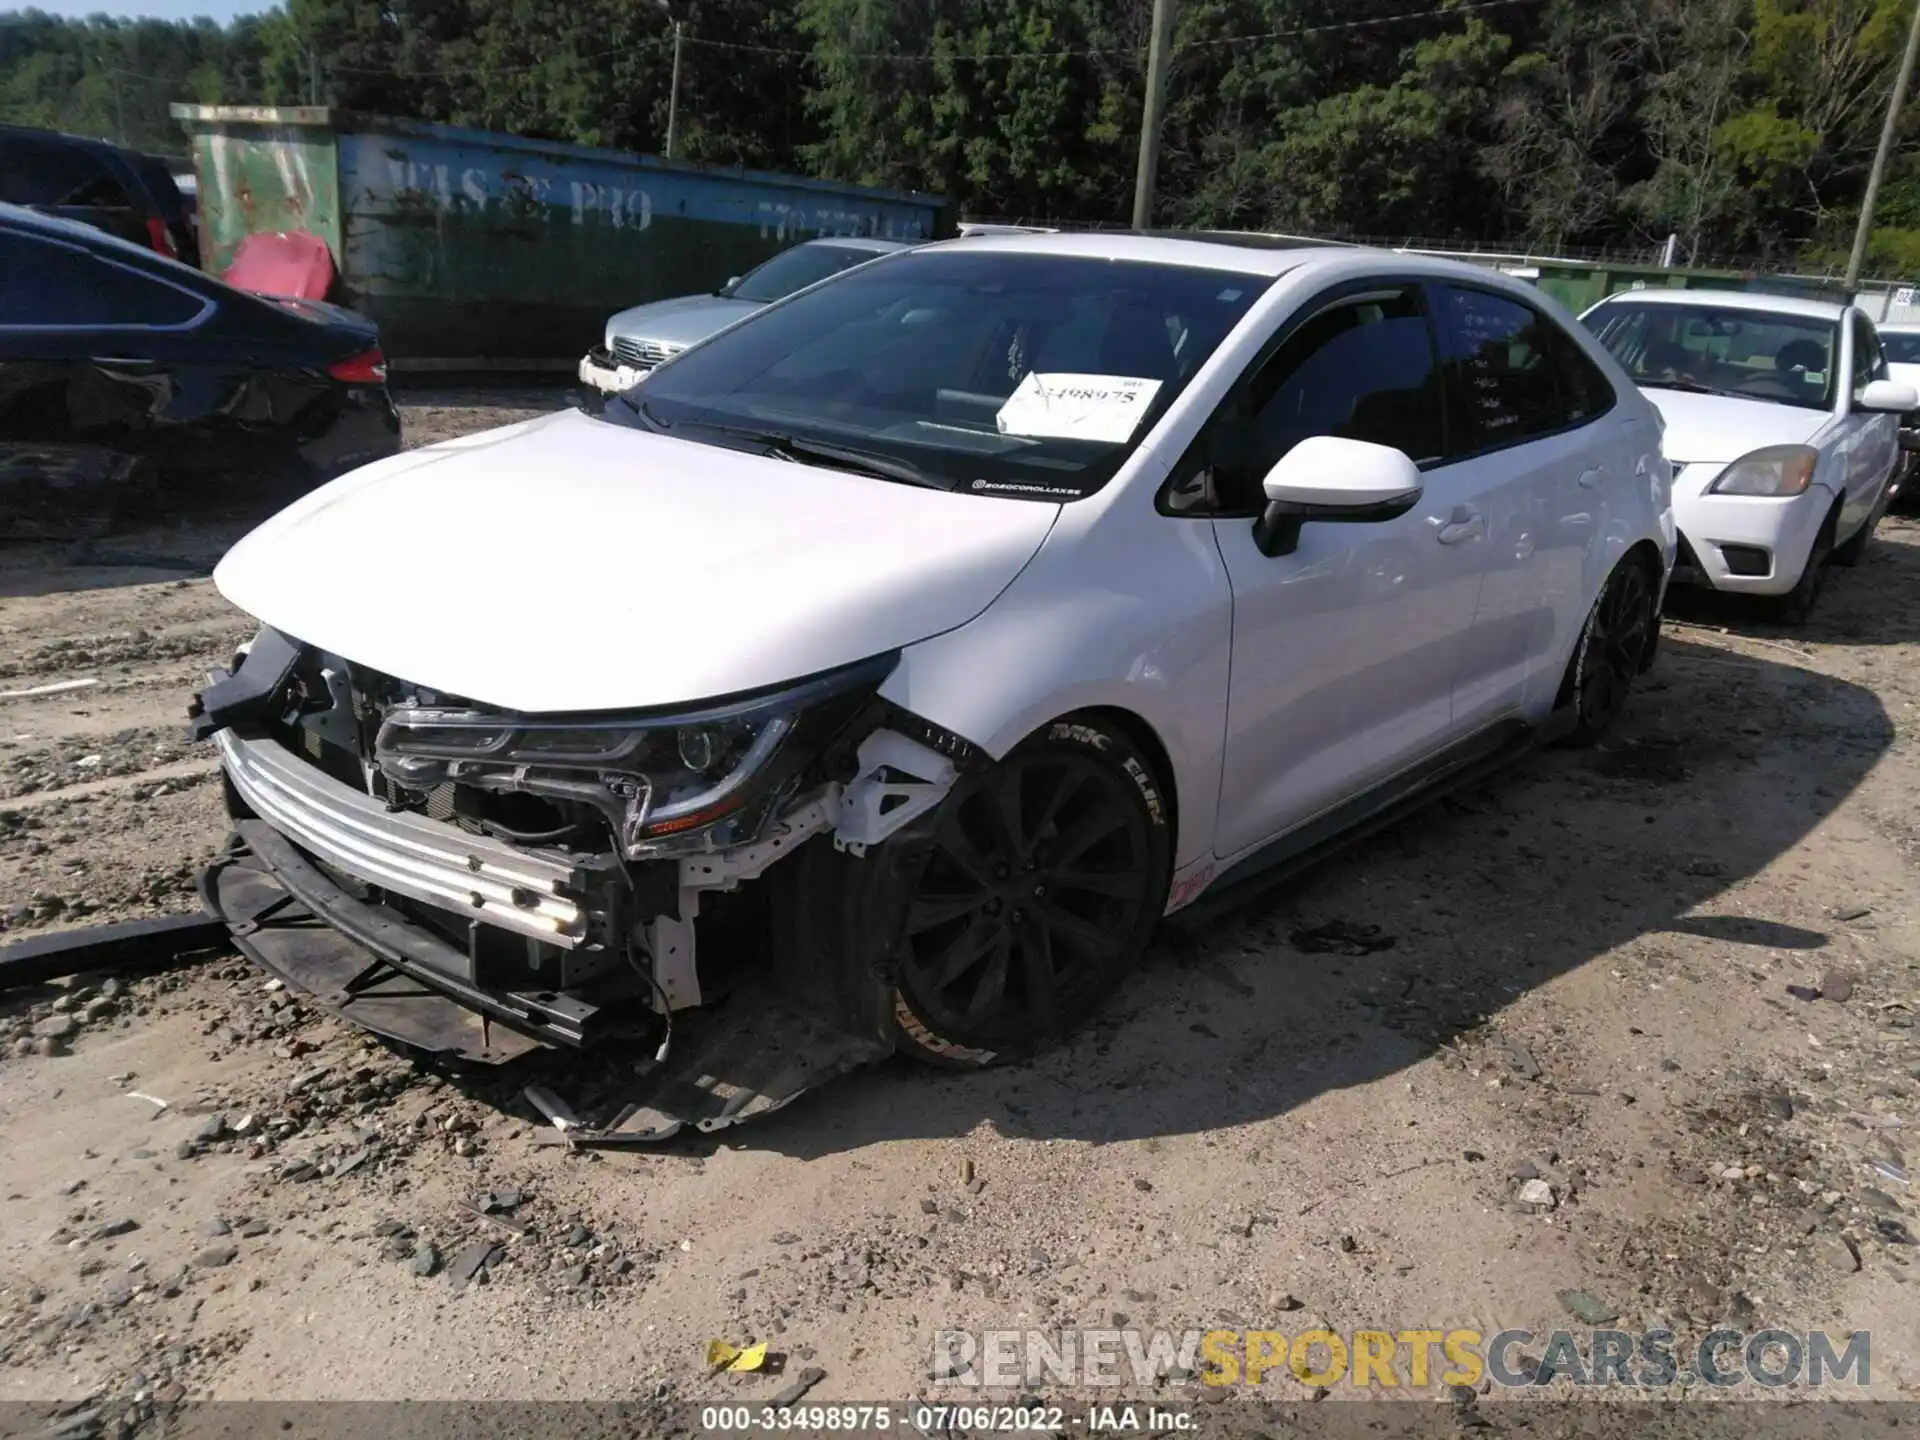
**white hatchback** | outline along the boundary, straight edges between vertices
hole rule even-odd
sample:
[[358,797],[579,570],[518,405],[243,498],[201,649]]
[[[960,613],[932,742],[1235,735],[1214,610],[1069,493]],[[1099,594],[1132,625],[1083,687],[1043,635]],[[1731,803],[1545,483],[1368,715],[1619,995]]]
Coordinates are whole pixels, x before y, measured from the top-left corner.
[[[432,1043],[502,1054],[502,1029],[557,1046],[623,1036],[723,993],[745,945],[696,947],[704,899],[745,884],[766,898],[771,974],[846,1037],[960,1065],[1017,1055],[1083,1019],[1119,982],[1162,915],[1245,879],[1273,876],[1543,739],[1598,737],[1653,654],[1674,539],[1657,412],[1595,340],[1538,291],[1486,269],[1362,249],[1292,248],[1133,236],[982,236],[887,256],[776,303],[686,352],[633,390],[507,429],[410,451],[306,497],[239,542],[215,572],[221,593],[270,627],[200,701],[199,730],[218,739],[237,836],[206,888],[256,961],[334,1000],[383,973],[489,1018],[492,1032],[441,1026]],[[807,1083],[792,1026],[755,1051],[776,1091],[687,1123],[726,1123]],[[446,562],[418,572],[369,573],[369,535],[430,532]],[[405,1031],[400,1005],[341,1007],[370,1028]]]
[[1682,538],[1675,581],[1770,598],[1778,618],[1797,624],[1811,613],[1829,562],[1857,563],[1892,496],[1902,465],[1898,415],[1920,403],[1912,387],[1892,381],[1873,324],[1854,306],[1756,293],[1647,289],[1613,294],[1583,314],[1583,321],[1653,400],[1666,420],[1665,451],[1675,468],[1673,508]]

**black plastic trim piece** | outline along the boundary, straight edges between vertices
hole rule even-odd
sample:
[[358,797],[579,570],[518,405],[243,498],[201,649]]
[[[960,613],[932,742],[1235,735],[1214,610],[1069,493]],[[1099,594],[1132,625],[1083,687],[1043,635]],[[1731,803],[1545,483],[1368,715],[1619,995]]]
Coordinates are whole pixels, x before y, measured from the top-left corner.
[[1313,505],[1270,500],[1254,524],[1254,542],[1262,554],[1271,558],[1290,555],[1297,549],[1302,527],[1309,523],[1377,523],[1393,520],[1407,513],[1421,498],[1424,489],[1416,487],[1390,499],[1357,505]]
[[1517,720],[1501,721],[1446,748],[1417,767],[1392,778],[1274,840],[1222,872],[1197,901],[1168,917],[1169,923],[1182,927],[1203,923],[1415,813],[1454,790],[1508,766],[1522,756],[1568,734],[1578,721],[1572,705],[1555,710],[1539,727]]
[[471,985],[446,972],[467,967],[468,954],[425,929],[409,923],[386,907],[359,901],[328,879],[296,847],[263,821],[236,821],[235,832],[283,888],[318,919],[412,979],[544,1042],[580,1048],[592,1043],[596,1007],[571,997],[568,1007],[547,1010],[512,996]]
[[262,630],[252,643],[240,667],[195,696],[189,707],[190,739],[203,741],[219,730],[239,724],[259,722],[267,718],[267,707],[286,683],[301,653],[301,645],[269,627]]
[[82,972],[165,968],[200,953],[228,948],[229,934],[225,924],[199,912],[85,928],[17,941],[0,948],[0,990],[39,983]]

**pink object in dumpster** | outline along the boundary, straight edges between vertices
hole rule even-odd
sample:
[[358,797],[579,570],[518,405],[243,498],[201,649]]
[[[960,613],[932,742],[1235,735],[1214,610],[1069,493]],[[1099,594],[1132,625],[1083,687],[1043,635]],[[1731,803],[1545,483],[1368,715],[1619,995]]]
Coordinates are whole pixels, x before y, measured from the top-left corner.
[[337,272],[325,242],[307,231],[285,231],[249,234],[241,242],[221,279],[237,288],[268,296],[316,300],[325,300]]

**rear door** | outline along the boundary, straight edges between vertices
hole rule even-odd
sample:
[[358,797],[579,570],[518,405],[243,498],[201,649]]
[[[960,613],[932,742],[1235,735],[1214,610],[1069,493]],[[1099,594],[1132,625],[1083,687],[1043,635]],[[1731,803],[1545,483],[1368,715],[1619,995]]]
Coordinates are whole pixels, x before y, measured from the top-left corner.
[[1465,499],[1486,529],[1484,577],[1470,633],[1462,644],[1453,701],[1453,724],[1462,733],[1525,710],[1543,676],[1558,680],[1559,662],[1570,641],[1568,626],[1582,621],[1594,586],[1589,571],[1605,530],[1607,493],[1611,487],[1635,482],[1634,461],[1602,418],[1616,405],[1612,387],[1558,322],[1517,296],[1462,281],[1433,287],[1450,403],[1456,414],[1458,465],[1470,493]]
[[[0,433],[14,439],[91,443],[146,455],[175,437],[174,426],[199,382],[191,336],[214,309],[208,297],[65,239],[0,227],[0,278],[6,286],[6,302],[0,309]],[[180,435],[178,444],[190,448],[205,442]]]

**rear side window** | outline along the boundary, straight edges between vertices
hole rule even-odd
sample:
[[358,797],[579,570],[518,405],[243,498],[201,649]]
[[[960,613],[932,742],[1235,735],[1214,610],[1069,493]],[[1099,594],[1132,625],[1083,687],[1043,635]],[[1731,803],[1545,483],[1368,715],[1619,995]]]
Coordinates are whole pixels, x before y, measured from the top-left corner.
[[1514,299],[1464,287],[1440,286],[1441,345],[1463,426],[1455,451],[1466,454],[1497,448],[1566,429],[1592,418],[1611,401],[1610,388],[1579,352],[1577,345],[1543,314]]
[[1920,364],[1920,334],[1912,333],[1880,334],[1885,358],[1893,363],[1908,364]]
[[129,329],[182,326],[194,321],[209,304],[198,294],[78,248],[16,233],[0,232],[0,328]]
[[53,141],[17,137],[0,140],[0,200],[28,206],[126,208],[133,202],[122,182],[98,156],[81,147]]
[[1574,338],[1561,327],[1541,317],[1549,336],[1549,353],[1553,360],[1565,419],[1569,425],[1585,423],[1611,410],[1617,398],[1611,383]]

